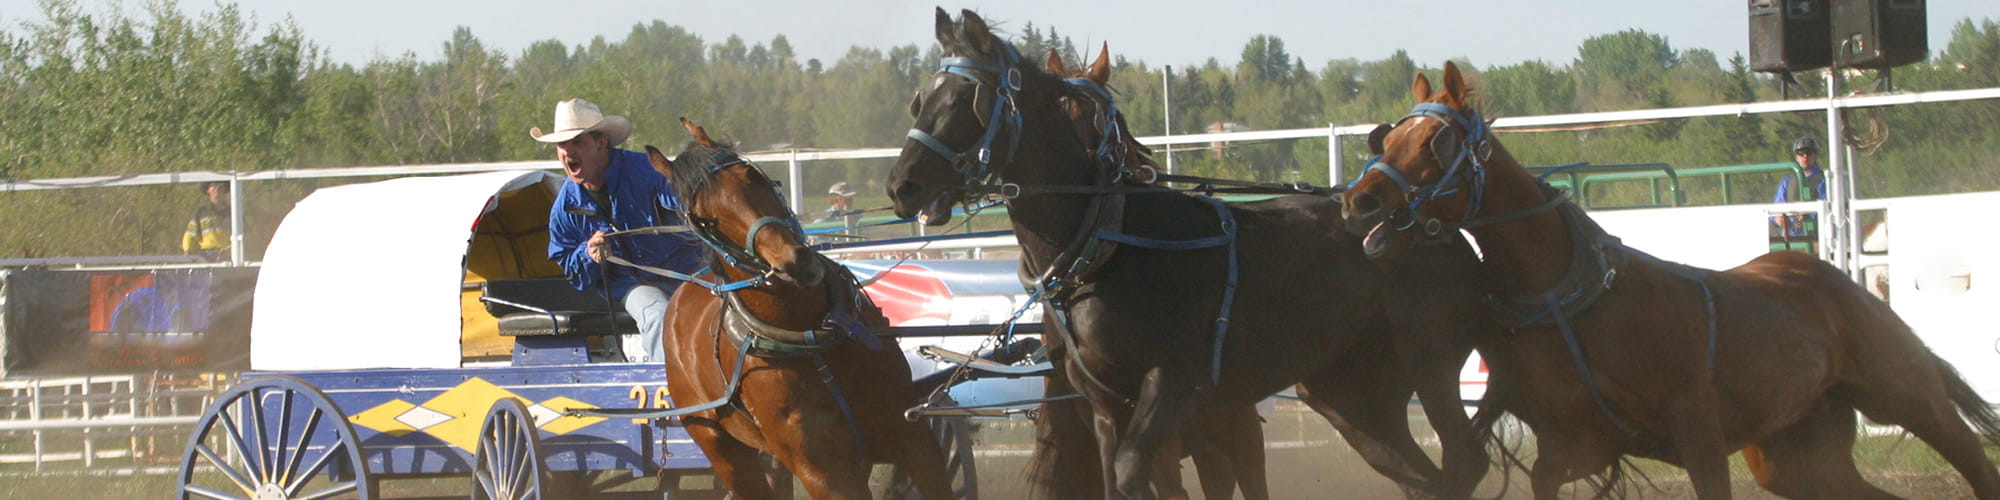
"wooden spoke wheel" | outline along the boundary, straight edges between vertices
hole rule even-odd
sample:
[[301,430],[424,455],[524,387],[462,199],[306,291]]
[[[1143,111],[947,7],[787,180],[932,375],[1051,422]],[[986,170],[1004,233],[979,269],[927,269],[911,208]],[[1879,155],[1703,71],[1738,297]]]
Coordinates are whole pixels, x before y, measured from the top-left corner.
[[373,498],[357,434],[347,419],[325,394],[296,377],[268,376],[244,381],[220,395],[200,418],[180,462],[178,498],[277,500],[341,498]]
[[514,398],[503,398],[494,403],[482,425],[473,463],[473,486],[471,498],[475,500],[536,500],[544,498],[544,486],[548,477],[538,442],[538,430],[524,403]]

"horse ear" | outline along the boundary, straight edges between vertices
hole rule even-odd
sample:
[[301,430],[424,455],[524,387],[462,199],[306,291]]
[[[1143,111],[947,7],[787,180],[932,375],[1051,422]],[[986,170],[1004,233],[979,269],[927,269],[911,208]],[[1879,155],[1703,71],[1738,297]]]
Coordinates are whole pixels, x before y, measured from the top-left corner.
[[991,33],[987,23],[978,15],[971,10],[967,9],[962,11],[961,17],[962,21],[958,35],[959,40],[978,52],[979,55],[992,56],[999,54],[993,45],[997,40]]
[[1385,123],[1379,125],[1369,133],[1367,142],[1371,154],[1379,156],[1384,153],[1384,143],[1386,136],[1394,127],[1390,124]]
[[1102,47],[1100,52],[1095,61],[1092,62],[1088,70],[1086,77],[1097,84],[1102,85],[1108,83],[1109,71],[1108,41]]
[[940,7],[936,7],[936,14],[935,35],[940,45],[948,48],[951,47],[955,39],[956,27],[949,14]]
[[1044,71],[1051,75],[1063,75],[1066,71],[1066,66],[1058,50],[1052,47],[1047,50],[1047,56],[1045,60]]
[[716,147],[703,128],[685,117],[681,117],[680,121],[683,126],[693,137],[695,142],[704,147]]
[[1419,72],[1415,77],[1412,86],[1412,93],[1415,102],[1425,102],[1429,100],[1431,93],[1431,84],[1428,79],[1423,73]]
[[645,148],[650,162],[654,170],[664,176],[672,177],[671,173],[673,168],[671,161],[657,148],[651,145],[646,145]]
[[1466,92],[1466,85],[1461,73],[1453,62],[1447,61],[1444,68],[1443,80],[1444,94],[1454,101],[1452,104],[1457,105],[1465,102]]

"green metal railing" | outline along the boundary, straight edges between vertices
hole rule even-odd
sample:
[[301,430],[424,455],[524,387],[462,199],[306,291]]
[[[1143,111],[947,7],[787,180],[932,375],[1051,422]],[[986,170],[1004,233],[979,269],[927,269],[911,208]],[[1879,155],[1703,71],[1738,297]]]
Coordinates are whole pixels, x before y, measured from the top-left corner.
[[[1593,209],[1647,208],[1684,206],[1688,203],[1687,191],[1681,186],[1684,179],[1717,177],[1723,204],[1758,203],[1767,201],[1765,177],[1772,173],[1787,173],[1793,177],[1792,186],[1799,190],[1794,200],[1813,200],[1812,193],[1803,181],[1804,171],[1792,162],[1743,165],[1684,168],[1676,168],[1666,163],[1650,163],[1587,165],[1557,172],[1549,177],[1549,182],[1557,187],[1572,188],[1572,194],[1580,205]],[[1592,187],[1616,182],[1646,182],[1648,195],[1646,204],[1606,205],[1593,194]],[[1758,185],[1750,188],[1746,197],[1733,179],[1756,175]],[[1527,167],[1532,172],[1540,175],[1559,167]]]

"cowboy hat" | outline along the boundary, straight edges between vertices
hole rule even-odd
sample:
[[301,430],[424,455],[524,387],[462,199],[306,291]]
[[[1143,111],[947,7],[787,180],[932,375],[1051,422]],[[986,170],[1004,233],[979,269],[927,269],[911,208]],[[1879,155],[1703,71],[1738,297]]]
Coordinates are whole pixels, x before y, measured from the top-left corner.
[[838,182],[829,187],[828,194],[846,197],[852,197],[858,193],[848,190],[848,184],[845,182]]
[[581,98],[574,98],[560,102],[556,105],[551,133],[543,134],[539,128],[531,128],[530,133],[532,138],[539,142],[552,143],[560,143],[571,139],[580,134],[595,131],[601,131],[611,146],[622,144],[631,134],[631,123],[623,116],[607,116],[595,105]]

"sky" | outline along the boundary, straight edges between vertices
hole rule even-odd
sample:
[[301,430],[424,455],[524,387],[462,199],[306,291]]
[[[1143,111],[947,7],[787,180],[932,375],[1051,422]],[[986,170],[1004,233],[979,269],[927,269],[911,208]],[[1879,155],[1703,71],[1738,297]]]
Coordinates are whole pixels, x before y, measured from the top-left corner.
[[[1402,48],[1420,65],[1436,66],[1448,59],[1465,58],[1481,68],[1537,59],[1556,64],[1572,62],[1583,39],[1633,28],[1664,36],[1675,49],[1706,48],[1725,61],[1733,54],[1747,54],[1747,2],[1743,0],[1481,0],[1315,2],[1144,0],[1016,0],[950,5],[892,0],[709,0],[704,2],[627,0],[576,2],[513,0],[449,1],[419,0],[244,0],[240,4],[264,27],[290,18],[336,62],[362,64],[379,57],[395,58],[411,52],[424,61],[440,59],[443,43],[457,26],[468,26],[481,41],[513,58],[535,40],[557,39],[573,47],[599,36],[620,41],[634,24],[658,19],[685,28],[713,44],[738,34],[749,46],[785,34],[801,62],[814,57],[830,66],[853,46],[877,48],[933,44],[933,8],[941,6],[954,14],[966,7],[1013,30],[1028,22],[1045,31],[1050,26],[1080,45],[1094,47],[1108,41],[1112,53],[1152,64],[1198,65],[1210,58],[1232,65],[1251,36],[1274,35],[1312,70],[1333,59],[1379,60]],[[2000,20],[2000,0],[1928,0],[1930,50],[1941,51],[1955,23],[1964,18]],[[18,36],[22,23],[41,19],[37,0],[0,0],[0,27]],[[219,0],[173,0],[186,11],[213,11]],[[89,13],[103,15],[114,4],[105,0],[76,0]],[[133,12],[144,0],[125,0]]]

